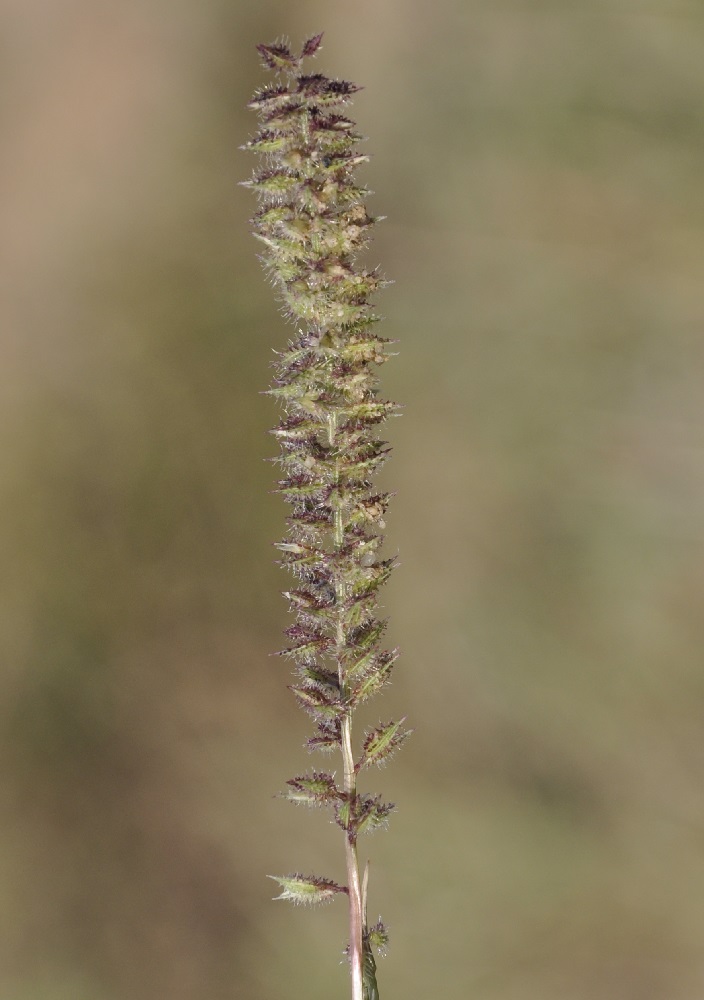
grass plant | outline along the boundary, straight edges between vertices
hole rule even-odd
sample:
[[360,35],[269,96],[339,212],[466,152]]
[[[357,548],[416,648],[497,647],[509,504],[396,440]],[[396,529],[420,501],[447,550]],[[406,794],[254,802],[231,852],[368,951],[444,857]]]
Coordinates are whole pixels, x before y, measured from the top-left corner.
[[293,662],[295,681],[290,690],[315,725],[307,749],[339,757],[342,775],[316,769],[289,779],[284,796],[292,802],[328,808],[343,832],[347,878],[345,886],[318,874],[295,873],[276,877],[281,898],[298,903],[320,903],[340,896],[347,899],[349,912],[349,956],[352,1000],[378,1000],[375,952],[384,948],[389,937],[381,919],[371,927],[367,920],[368,864],[362,872],[357,854],[360,834],[385,826],[394,805],[358,788],[363,771],[387,761],[409,735],[403,720],[383,722],[353,741],[354,711],[388,684],[399,650],[381,648],[386,621],[378,616],[378,592],[394,569],[395,559],[382,557],[384,521],[391,494],[375,489],[374,477],[391,450],[378,435],[379,425],[398,410],[395,403],[380,398],[377,370],[390,356],[389,341],[379,335],[371,298],[386,283],[377,269],[368,269],[358,261],[377,220],[366,209],[367,190],[356,181],[356,169],[369,158],[357,149],[362,138],[342,111],[359,88],[350,83],[303,71],[303,64],[320,50],[322,34],[306,41],[299,56],[284,42],[257,46],[264,67],[275,74],[275,80],[257,91],[248,106],[259,114],[259,131],[244,147],[261,156],[260,167],[245,184],[257,194],[260,205],[251,225],[262,246],[262,261],[297,335],[277,357],[271,394],[282,405],[283,415],[273,433],[280,443],[282,475],[277,488],[291,507],[286,538],[278,544],[282,563],[296,578],[295,587],[285,592],[296,621],[285,631],[290,644],[281,653]]

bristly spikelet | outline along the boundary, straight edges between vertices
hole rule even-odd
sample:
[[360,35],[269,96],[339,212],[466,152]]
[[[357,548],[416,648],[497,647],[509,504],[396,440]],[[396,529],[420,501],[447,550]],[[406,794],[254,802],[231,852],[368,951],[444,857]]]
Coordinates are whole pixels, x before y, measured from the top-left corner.
[[286,539],[278,544],[282,563],[300,580],[296,588],[285,593],[296,619],[286,632],[289,642],[283,653],[295,663],[296,682],[291,689],[316,726],[308,748],[342,753],[344,781],[339,787],[331,774],[316,772],[290,779],[285,797],[299,803],[329,806],[345,834],[349,886],[341,888],[319,877],[293,876],[277,879],[284,890],[280,898],[313,901],[344,891],[350,898],[351,926],[349,951],[355,1000],[367,1000],[370,943],[377,943],[367,930],[356,850],[358,834],[385,824],[393,806],[357,791],[357,773],[365,766],[387,760],[408,735],[397,722],[386,723],[368,734],[356,762],[352,752],[351,725],[353,710],[387,684],[398,653],[379,648],[385,622],[377,617],[377,594],[394,567],[394,560],[380,558],[389,494],[374,491],[373,477],[389,455],[389,446],[376,435],[379,425],[397,410],[396,404],[379,398],[376,368],[389,358],[388,341],[376,334],[371,298],[386,283],[377,270],[358,264],[358,254],[369,242],[374,220],[363,203],[368,191],[355,180],[355,169],[369,158],[356,149],[362,138],[340,110],[359,88],[348,82],[301,72],[302,62],[319,50],[322,34],[306,41],[300,55],[294,55],[286,41],[257,46],[264,67],[277,73],[277,81],[258,90],[248,106],[259,114],[260,131],[243,147],[261,156],[261,166],[245,184],[256,192],[260,206],[251,224],[262,247],[262,261],[282,302],[286,316],[297,325],[296,339],[277,358],[271,394],[282,403],[283,417],[273,432],[280,442],[282,475],[277,488],[291,506]]

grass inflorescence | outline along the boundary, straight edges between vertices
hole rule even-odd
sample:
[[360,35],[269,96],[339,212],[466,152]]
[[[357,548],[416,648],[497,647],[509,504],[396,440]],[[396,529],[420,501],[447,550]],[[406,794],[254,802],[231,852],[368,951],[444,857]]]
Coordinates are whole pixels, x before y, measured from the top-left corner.
[[394,806],[358,789],[358,776],[365,767],[385,762],[410,734],[401,720],[382,723],[365,734],[355,752],[351,728],[355,709],[388,685],[399,651],[381,646],[386,622],[378,616],[378,592],[394,568],[394,559],[381,556],[389,493],[374,488],[374,477],[391,449],[378,435],[380,424],[397,410],[397,405],[380,397],[377,370],[390,356],[389,341],[379,335],[371,297],[387,283],[378,271],[361,266],[357,257],[368,244],[375,221],[364,204],[368,192],[356,179],[356,168],[369,158],[357,149],[362,138],[343,111],[359,88],[350,83],[303,71],[303,64],[319,50],[322,34],[307,40],[298,56],[283,42],[257,47],[265,68],[274,72],[276,81],[258,90],[249,105],[260,117],[260,129],[244,148],[259,154],[261,166],[245,184],[256,192],[260,205],[251,225],[262,246],[262,260],[288,316],[297,326],[296,338],[277,357],[271,394],[280,402],[284,414],[273,432],[281,445],[279,491],[291,507],[286,538],[278,544],[282,562],[296,577],[296,587],[285,592],[296,620],[286,631],[288,646],[281,653],[294,663],[295,681],[290,690],[315,724],[308,749],[341,755],[342,779],[318,769],[289,779],[284,796],[295,803],[327,807],[344,832],[347,884],[300,873],[275,878],[282,890],[280,897],[298,903],[320,903],[342,894],[349,900],[349,954],[353,1000],[378,1000],[374,949],[384,948],[388,936],[382,921],[369,928],[366,917],[368,869],[361,873],[356,850],[359,834],[385,825]]

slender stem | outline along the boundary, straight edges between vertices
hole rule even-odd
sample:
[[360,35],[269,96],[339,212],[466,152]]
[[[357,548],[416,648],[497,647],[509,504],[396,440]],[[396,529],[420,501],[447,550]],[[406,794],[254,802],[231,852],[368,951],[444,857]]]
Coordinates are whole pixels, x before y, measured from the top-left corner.
[[[356,839],[356,834],[350,829],[345,831],[345,848],[347,872],[349,907],[349,955],[352,990],[352,1000],[363,1000],[363,924],[364,918]],[[356,796],[356,775],[352,745],[352,713],[349,709],[341,722],[341,745],[343,761],[344,788],[351,809]],[[345,642],[344,628],[341,614],[338,620],[336,637],[338,674],[341,692],[344,692],[345,678],[342,655]],[[333,539],[335,548],[339,551],[344,541],[344,523],[343,512],[338,503],[334,513]],[[333,448],[337,426],[337,414],[331,413],[328,419],[328,434],[329,444]],[[335,580],[337,605],[341,607],[345,596],[344,581]],[[339,470],[336,462],[335,480],[339,482]]]
[[[356,841],[356,836],[350,831],[345,833],[346,839],[345,843],[348,881],[350,931],[349,948],[350,967],[352,984],[352,1000],[363,1000],[363,909]],[[342,744],[345,769],[345,789],[352,799],[356,793],[356,779],[352,760],[351,739],[351,720],[348,715],[343,722],[343,733]]]

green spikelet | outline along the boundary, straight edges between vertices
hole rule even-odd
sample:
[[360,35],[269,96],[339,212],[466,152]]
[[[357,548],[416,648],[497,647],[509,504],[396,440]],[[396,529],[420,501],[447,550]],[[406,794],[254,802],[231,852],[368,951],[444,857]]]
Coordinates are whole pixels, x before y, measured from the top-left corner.
[[389,722],[368,734],[357,763],[353,758],[351,728],[354,709],[388,684],[398,651],[380,648],[385,622],[376,615],[378,592],[394,568],[394,560],[380,558],[389,495],[374,491],[373,477],[389,455],[389,446],[377,436],[379,428],[398,406],[379,397],[377,368],[390,357],[389,342],[374,332],[378,319],[370,300],[387,283],[377,270],[361,266],[357,255],[367,246],[375,221],[363,203],[368,191],[356,181],[355,172],[368,158],[357,149],[362,137],[341,110],[359,88],[347,82],[301,72],[302,62],[318,51],[322,34],[306,42],[299,57],[283,42],[257,46],[265,67],[277,74],[276,82],[260,89],[248,106],[259,114],[260,129],[244,147],[260,156],[260,167],[246,183],[260,200],[251,226],[262,247],[262,261],[287,315],[297,326],[296,337],[277,358],[271,394],[280,402],[284,413],[273,433],[280,443],[282,476],[277,487],[291,507],[286,538],[278,545],[282,563],[299,579],[295,589],[285,592],[295,616],[284,654],[293,662],[296,677],[291,690],[316,727],[307,747],[342,754],[343,781],[338,785],[332,775],[316,772],[289,780],[286,799],[330,808],[344,833],[349,886],[340,887],[316,876],[278,878],[283,898],[316,903],[343,891],[350,901],[351,925],[349,949],[354,1000],[378,1000],[373,945],[380,946],[381,931],[369,932],[363,910],[356,843],[359,833],[384,825],[393,806],[357,790],[357,774],[364,766],[385,760],[406,738],[400,723]]

